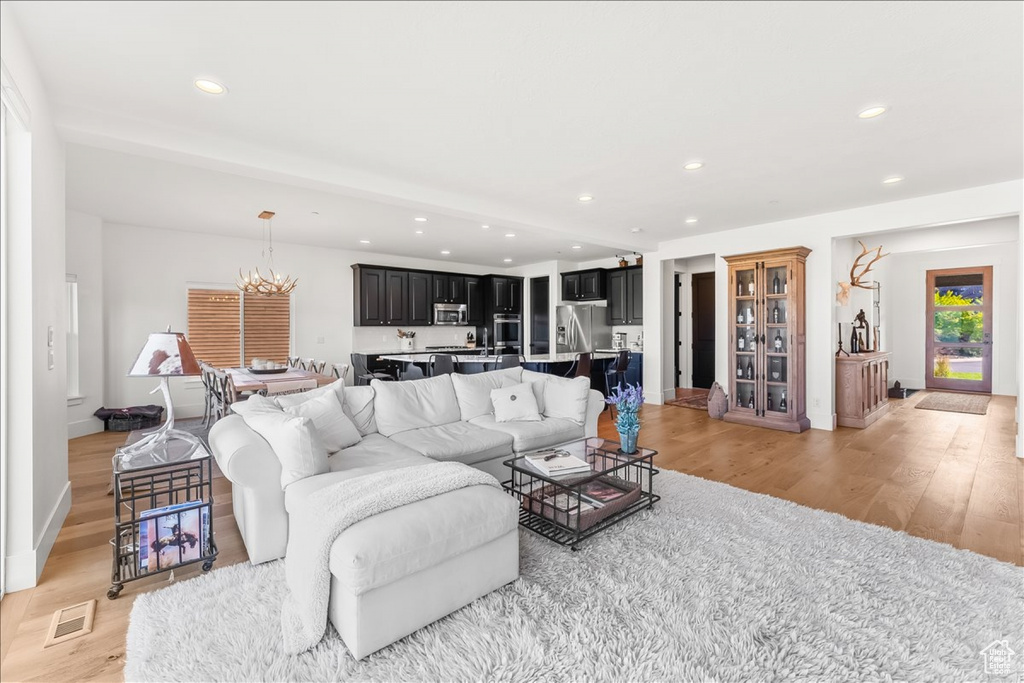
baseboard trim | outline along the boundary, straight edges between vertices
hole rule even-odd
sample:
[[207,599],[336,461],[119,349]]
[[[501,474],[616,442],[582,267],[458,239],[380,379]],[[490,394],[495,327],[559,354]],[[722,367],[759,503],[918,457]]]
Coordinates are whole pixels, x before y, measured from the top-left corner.
[[69,480],[65,485],[47,520],[32,550],[7,557],[6,574],[6,592],[14,592],[34,587],[37,583],[54,544],[71,507],[71,485]]
[[104,425],[102,421],[94,417],[91,417],[85,420],[81,420],[68,423],[68,438],[71,439],[98,433],[104,431]]
[[810,421],[811,428],[828,431],[835,431],[836,414],[832,413],[816,412],[818,413],[807,412],[807,417]]

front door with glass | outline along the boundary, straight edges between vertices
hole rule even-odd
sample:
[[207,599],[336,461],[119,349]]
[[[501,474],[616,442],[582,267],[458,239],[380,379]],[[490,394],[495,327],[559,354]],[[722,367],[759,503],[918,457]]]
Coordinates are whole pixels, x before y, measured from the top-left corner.
[[991,392],[992,344],[992,266],[927,271],[926,364],[926,387],[930,389],[943,389],[987,393]]

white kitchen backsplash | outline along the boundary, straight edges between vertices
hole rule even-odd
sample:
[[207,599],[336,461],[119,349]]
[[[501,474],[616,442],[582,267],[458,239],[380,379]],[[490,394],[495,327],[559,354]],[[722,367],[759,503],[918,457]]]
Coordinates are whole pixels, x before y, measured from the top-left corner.
[[[398,327],[353,327],[353,349],[355,353],[390,351],[397,351],[401,349],[401,341],[397,334]],[[402,331],[413,331],[417,334],[414,338],[414,350],[422,350],[429,346],[465,345],[467,332],[473,331],[475,335],[476,327],[450,326],[429,327],[402,327]]]

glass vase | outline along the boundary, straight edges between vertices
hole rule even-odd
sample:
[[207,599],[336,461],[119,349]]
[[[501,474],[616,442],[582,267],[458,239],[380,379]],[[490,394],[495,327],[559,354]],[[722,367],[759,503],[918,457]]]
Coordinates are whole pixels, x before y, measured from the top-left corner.
[[633,454],[637,452],[637,444],[638,430],[636,431],[626,431],[628,432],[619,431],[620,449],[624,454]]

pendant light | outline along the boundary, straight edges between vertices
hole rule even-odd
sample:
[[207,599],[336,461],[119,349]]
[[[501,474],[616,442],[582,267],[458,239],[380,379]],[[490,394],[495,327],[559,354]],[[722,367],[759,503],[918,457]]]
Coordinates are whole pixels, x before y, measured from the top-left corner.
[[276,213],[269,211],[262,211],[258,217],[263,220],[264,244],[262,255],[266,260],[266,267],[269,272],[269,277],[262,276],[257,266],[254,275],[251,271],[243,275],[239,268],[239,278],[236,283],[238,289],[245,293],[263,296],[288,295],[295,287],[298,280],[275,272],[273,264],[272,219]]

